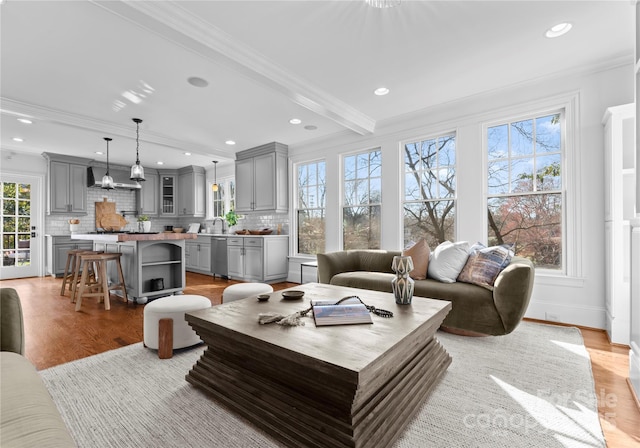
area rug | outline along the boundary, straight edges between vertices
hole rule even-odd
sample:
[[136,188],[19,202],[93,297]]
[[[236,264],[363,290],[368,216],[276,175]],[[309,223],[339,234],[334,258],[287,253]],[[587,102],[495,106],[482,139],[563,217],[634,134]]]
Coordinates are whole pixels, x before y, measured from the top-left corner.
[[[605,443],[597,412],[597,403],[589,358],[578,329],[523,322],[512,334],[500,337],[470,338],[440,332],[436,335],[454,359],[443,379],[395,444],[399,448],[434,447],[604,447]],[[145,349],[140,343],[41,371],[41,375],[79,447],[189,447],[262,448],[282,446],[267,434],[185,381],[184,377],[204,350],[203,346],[179,351],[169,360],[159,360],[155,351]]]

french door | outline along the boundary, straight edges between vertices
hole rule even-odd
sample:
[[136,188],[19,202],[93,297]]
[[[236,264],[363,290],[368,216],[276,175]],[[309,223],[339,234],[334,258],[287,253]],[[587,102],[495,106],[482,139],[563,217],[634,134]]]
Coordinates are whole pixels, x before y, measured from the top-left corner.
[[41,180],[37,177],[0,173],[0,207],[1,211],[0,242],[0,279],[7,279],[31,277],[40,275],[42,263],[42,239],[39,235],[41,225],[38,214],[41,209],[41,191],[40,186]]

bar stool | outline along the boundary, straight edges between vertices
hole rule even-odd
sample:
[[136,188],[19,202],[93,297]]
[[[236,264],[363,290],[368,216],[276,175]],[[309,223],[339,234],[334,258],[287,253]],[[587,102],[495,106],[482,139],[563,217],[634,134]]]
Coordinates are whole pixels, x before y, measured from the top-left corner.
[[[98,297],[100,302],[104,302],[105,306],[105,310],[110,310],[110,302],[109,297],[110,291],[117,290],[121,290],[125,301],[128,301],[126,287],[123,273],[120,261],[121,253],[101,253],[97,254],[79,254],[81,266],[82,274],[79,284],[79,288],[76,295],[76,305],[75,310],[80,311],[83,297]],[[109,287],[107,274],[107,263],[115,260],[119,282],[110,286]],[[98,279],[98,283],[92,283],[88,276],[88,265],[94,262]]]
[[77,272],[79,264],[79,258],[76,256],[79,254],[86,251],[86,249],[75,249],[67,251],[67,258],[64,271],[62,284],[61,291],[60,295],[64,295],[66,287],[68,286],[69,291],[71,291],[73,286],[77,280]]
[[[76,253],[74,257],[72,279],[70,282],[71,302],[75,304],[75,299],[82,271],[81,268],[81,255],[100,254],[104,253],[103,251],[75,250]],[[96,264],[92,262],[88,264],[88,270],[89,269],[87,278],[88,284],[92,286],[98,283],[97,271]]]

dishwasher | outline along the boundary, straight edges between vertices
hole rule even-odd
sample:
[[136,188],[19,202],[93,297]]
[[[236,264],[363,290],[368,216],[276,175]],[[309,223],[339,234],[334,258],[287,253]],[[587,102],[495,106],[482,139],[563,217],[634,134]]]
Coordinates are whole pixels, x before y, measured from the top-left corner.
[[228,278],[227,246],[227,237],[211,237],[211,267],[213,276],[219,275],[221,277]]

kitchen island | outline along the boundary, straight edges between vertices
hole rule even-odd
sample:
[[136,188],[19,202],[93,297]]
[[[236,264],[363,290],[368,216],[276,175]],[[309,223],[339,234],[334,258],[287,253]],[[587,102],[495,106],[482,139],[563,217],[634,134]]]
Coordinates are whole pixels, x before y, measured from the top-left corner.
[[[183,233],[89,233],[87,234],[72,234],[70,238],[78,240],[89,240],[93,242],[93,249],[110,253],[118,252],[122,254],[121,261],[129,300],[142,304],[147,302],[149,298],[165,296],[182,292],[186,286],[185,263],[185,240],[197,239],[197,234]],[[108,272],[109,282],[115,282],[117,277],[115,266],[108,266]]]

